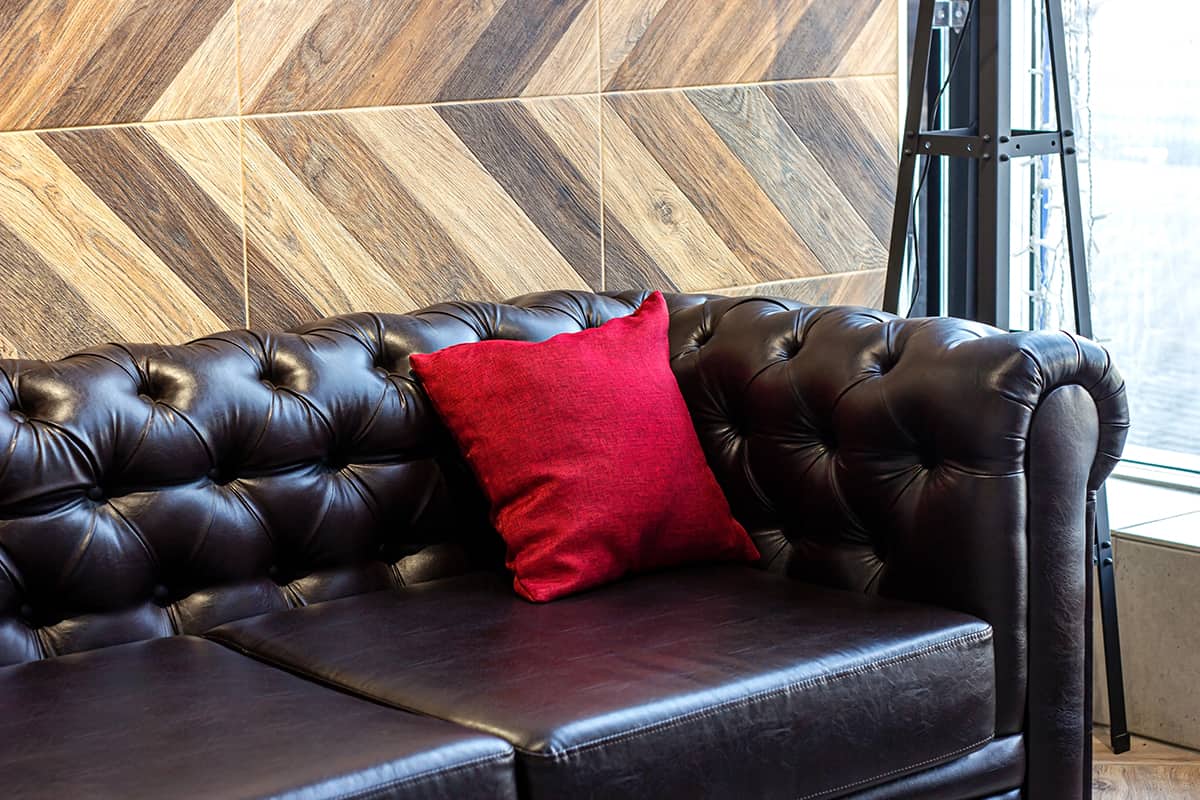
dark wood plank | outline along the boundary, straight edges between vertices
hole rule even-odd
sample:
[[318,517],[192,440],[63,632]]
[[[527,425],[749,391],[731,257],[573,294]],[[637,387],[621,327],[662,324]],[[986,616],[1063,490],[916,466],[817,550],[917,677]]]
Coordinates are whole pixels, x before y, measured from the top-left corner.
[[334,114],[299,117],[277,117],[254,120],[253,125],[281,159],[379,265],[383,265],[414,298],[427,303],[454,297],[495,296],[499,291],[490,279],[449,237],[435,218],[429,215],[408,190],[344,120]]
[[[837,96],[834,81],[768,85],[763,90],[782,116],[841,188],[845,196],[867,223],[882,245],[886,244],[890,234],[897,166],[894,151],[884,147],[873,132],[865,130],[860,118]],[[841,86],[853,92],[853,80],[840,81]]]
[[142,127],[118,127],[42,133],[41,138],[146,245],[222,320],[233,326],[244,324],[242,235],[239,223],[232,221],[186,172]]
[[437,99],[444,101],[464,99],[513,97],[520,94],[586,4],[588,0],[507,0],[441,88]]
[[99,342],[120,340],[120,336],[115,326],[102,314],[31,247],[0,220],[0,268],[4,275],[0,285],[0,357],[14,357],[52,359]]
[[665,291],[680,291],[678,286],[620,221],[606,211],[605,221],[604,264],[604,289],[612,291],[627,289],[659,289]]
[[607,99],[637,137],[730,249],[760,281],[771,281],[817,274],[823,271],[820,262],[737,158],[682,92],[610,95]]
[[763,76],[764,80],[778,80],[799,77],[823,77],[831,75],[877,8],[879,0],[854,0],[854,2],[810,2],[802,17],[778,50],[770,67]]
[[560,150],[520,102],[490,104],[442,106],[437,111],[490,173],[593,290],[601,287],[600,262],[600,210],[599,193]]

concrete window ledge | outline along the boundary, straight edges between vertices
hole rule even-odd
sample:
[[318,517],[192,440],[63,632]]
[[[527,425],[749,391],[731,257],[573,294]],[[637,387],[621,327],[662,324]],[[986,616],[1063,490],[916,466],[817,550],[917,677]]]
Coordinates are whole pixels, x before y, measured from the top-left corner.
[[[1130,733],[1200,750],[1200,492],[1113,478],[1108,485],[1128,721]],[[1107,725],[1108,714],[1101,629],[1098,608],[1095,617],[1095,720]]]

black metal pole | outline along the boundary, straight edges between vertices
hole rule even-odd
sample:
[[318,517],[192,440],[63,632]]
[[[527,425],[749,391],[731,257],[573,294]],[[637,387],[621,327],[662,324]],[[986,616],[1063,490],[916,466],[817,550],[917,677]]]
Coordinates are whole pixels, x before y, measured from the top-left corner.
[[[993,158],[990,149],[984,152],[978,168],[978,187],[976,271],[977,278],[975,320],[1009,330],[1011,173],[1009,156],[1002,153]],[[1011,24],[1009,3],[996,0],[974,0],[981,6],[975,13],[979,15],[978,131],[986,147],[993,142],[1006,143],[1011,140]]]
[[933,30],[934,0],[921,0],[918,15],[910,78],[910,88],[900,161],[884,298],[884,309],[893,313],[900,313],[900,293],[905,264],[906,247],[912,208],[912,196],[919,157],[917,149],[924,101],[923,88],[926,82],[930,58],[930,46]]

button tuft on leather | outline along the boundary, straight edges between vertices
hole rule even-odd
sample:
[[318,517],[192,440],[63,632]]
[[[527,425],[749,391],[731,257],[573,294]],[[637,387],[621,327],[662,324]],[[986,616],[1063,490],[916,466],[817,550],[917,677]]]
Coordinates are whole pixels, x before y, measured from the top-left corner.
[[106,495],[105,491],[100,486],[95,486],[87,489],[86,496],[90,499],[98,502],[105,499]]
[[32,620],[34,615],[32,607],[28,604],[22,604],[19,609],[20,616],[28,622]]
[[160,605],[165,605],[169,601],[170,593],[166,586],[161,584],[157,584],[152,591],[152,595],[155,602]]

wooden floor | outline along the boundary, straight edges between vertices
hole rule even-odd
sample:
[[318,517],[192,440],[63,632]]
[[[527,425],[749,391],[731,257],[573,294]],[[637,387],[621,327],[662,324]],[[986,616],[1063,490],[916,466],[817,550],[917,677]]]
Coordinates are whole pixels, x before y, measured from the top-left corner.
[[1096,726],[1093,746],[1094,758],[1093,796],[1097,800],[1194,800],[1200,797],[1200,752],[1181,748],[1151,740],[1133,737],[1130,750],[1120,755],[1113,755],[1109,749],[1107,728]]

